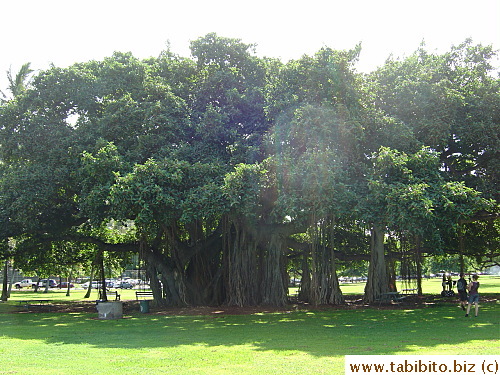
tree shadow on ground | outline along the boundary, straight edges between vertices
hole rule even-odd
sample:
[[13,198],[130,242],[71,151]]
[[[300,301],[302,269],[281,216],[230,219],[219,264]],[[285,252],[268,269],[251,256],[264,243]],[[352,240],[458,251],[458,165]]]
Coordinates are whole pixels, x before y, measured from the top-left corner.
[[351,354],[386,354],[403,353],[414,354],[421,350],[428,350],[443,344],[454,345],[464,344],[476,340],[499,340],[500,320],[496,300],[482,305],[479,318],[465,318],[462,310],[458,309],[455,303],[432,304],[426,307],[416,308],[401,306],[390,308],[367,307],[363,308],[323,308],[281,311],[262,309],[242,314],[212,308],[201,314],[181,315],[168,315],[168,311],[140,315],[135,309],[120,320],[100,320],[96,318],[97,314],[88,312],[45,312],[6,314],[0,314],[0,322],[3,337],[30,340],[40,340],[48,344],[85,344],[101,348],[165,348],[183,345],[199,345],[208,347],[246,345],[252,345],[255,350],[290,351],[301,351],[316,356],[331,356]]

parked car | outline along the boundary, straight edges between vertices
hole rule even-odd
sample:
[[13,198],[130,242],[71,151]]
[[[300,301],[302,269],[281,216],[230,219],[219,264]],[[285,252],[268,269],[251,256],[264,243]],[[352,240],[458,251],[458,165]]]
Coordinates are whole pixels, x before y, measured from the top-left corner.
[[[102,283],[97,281],[92,281],[92,285],[91,288],[93,289],[97,289],[101,287]],[[87,282],[81,285],[84,289],[87,289],[89,286],[89,282]]]
[[35,282],[31,279],[24,279],[20,281],[13,284],[16,289],[20,289],[24,287],[34,288],[36,286],[36,282]]
[[40,280],[38,285],[42,287],[46,287],[48,282],[49,289],[50,288],[55,288],[59,285],[58,284],[54,279],[43,279],[41,280]]
[[116,288],[127,289],[132,289],[133,287],[134,286],[130,283],[125,281],[119,281],[114,284],[115,289]]
[[[62,281],[59,285],[59,288],[68,288],[68,282],[63,281],[63,283]],[[74,284],[70,282],[69,285],[70,288],[74,287]]]

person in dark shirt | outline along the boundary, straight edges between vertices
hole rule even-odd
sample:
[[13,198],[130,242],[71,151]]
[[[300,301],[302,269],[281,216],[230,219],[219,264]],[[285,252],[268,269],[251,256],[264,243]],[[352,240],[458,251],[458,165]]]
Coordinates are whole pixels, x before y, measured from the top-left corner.
[[457,285],[457,289],[459,296],[460,302],[460,306],[465,312],[467,303],[468,298],[467,291],[467,282],[464,277],[464,273],[460,273],[460,277],[456,285]]
[[478,315],[479,307],[478,302],[479,304],[479,295],[478,290],[479,288],[478,275],[473,275],[472,280],[467,287],[469,294],[466,317],[470,316],[469,315],[470,309],[472,304],[476,305],[475,306],[475,317],[479,316]]

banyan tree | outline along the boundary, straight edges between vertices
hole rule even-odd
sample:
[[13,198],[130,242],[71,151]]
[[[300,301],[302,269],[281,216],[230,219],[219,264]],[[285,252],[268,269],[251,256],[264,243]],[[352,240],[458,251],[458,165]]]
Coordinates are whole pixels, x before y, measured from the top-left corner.
[[[32,269],[58,264],[103,264],[106,259],[124,263],[131,252],[138,255],[158,305],[263,305],[284,306],[287,302],[290,264],[301,278],[300,299],[312,304],[342,304],[344,299],[338,279],[339,267],[355,260],[370,262],[364,300],[371,302],[394,285],[394,274],[419,275],[422,256],[455,253],[496,258],[498,233],[497,208],[499,111],[499,80],[491,75],[492,48],[472,45],[469,41],[440,56],[419,50],[404,60],[390,60],[371,75],[361,75],[354,70],[361,46],[343,52],[326,48],[287,63],[254,55],[255,45],[210,34],[192,42],[190,59],[165,50],[157,57],[141,60],[128,53],[116,53],[108,58],[37,72],[14,98],[0,102],[0,235],[2,242],[16,243],[15,247],[0,247],[0,260],[13,259],[17,268]],[[489,217],[488,224],[477,224],[475,219]],[[397,273],[394,258],[402,266]]]

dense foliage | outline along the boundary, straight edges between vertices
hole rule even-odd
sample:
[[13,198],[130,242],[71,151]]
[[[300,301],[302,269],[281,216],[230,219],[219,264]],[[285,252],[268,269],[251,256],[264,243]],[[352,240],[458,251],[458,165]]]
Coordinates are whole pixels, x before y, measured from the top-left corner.
[[500,117],[500,81],[490,63],[495,54],[490,48],[467,41],[442,55],[430,54],[422,47],[405,60],[390,60],[368,76],[354,70],[360,47],[345,52],[324,48],[314,55],[288,62],[254,56],[254,46],[211,33],[191,43],[192,58],[184,58],[165,50],[158,57],[140,61],[129,53],[117,53],[106,59],[60,68],[54,67],[34,75],[29,83],[11,80],[11,97],[0,104],[0,237],[16,245],[1,251],[21,268],[40,271],[47,267],[91,263],[96,266],[137,253],[144,264],[157,302],[166,305],[246,305],[287,303],[288,269],[301,275],[301,299],[317,304],[343,303],[337,276],[338,267],[347,267],[361,260],[371,260],[365,298],[370,302],[393,286],[396,262],[415,265],[416,275],[425,255],[461,254],[496,262],[499,240],[497,214]]

